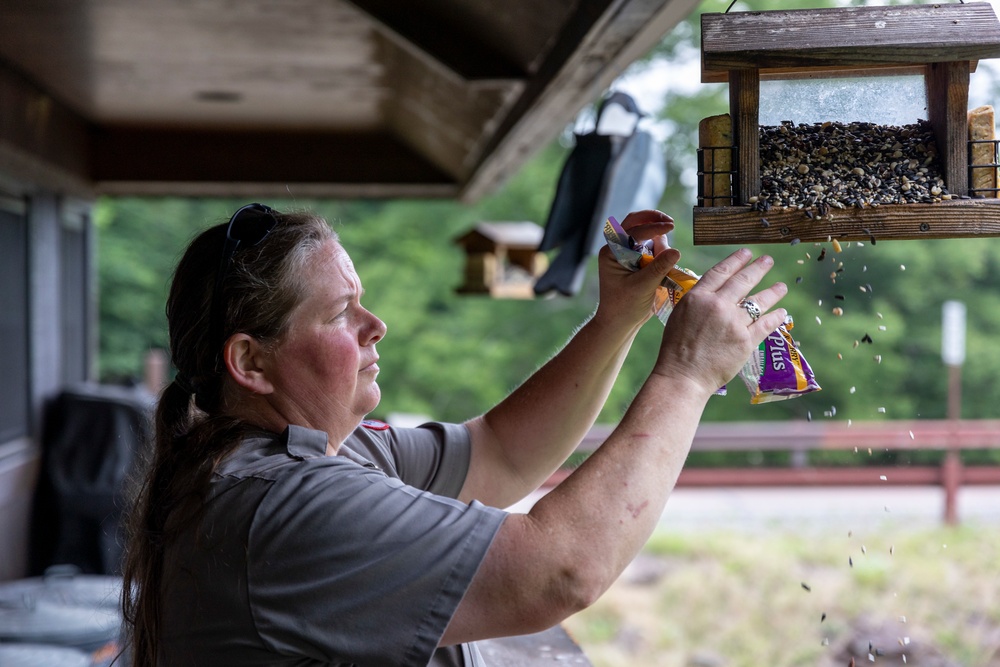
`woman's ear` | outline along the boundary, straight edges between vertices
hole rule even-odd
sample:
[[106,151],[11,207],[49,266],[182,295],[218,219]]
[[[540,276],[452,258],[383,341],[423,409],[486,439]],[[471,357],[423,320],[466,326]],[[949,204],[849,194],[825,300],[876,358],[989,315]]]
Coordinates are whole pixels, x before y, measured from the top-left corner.
[[229,374],[238,385],[256,394],[268,394],[273,392],[273,386],[266,375],[264,360],[265,351],[262,345],[255,338],[244,333],[235,333],[225,342],[223,350],[223,360]]

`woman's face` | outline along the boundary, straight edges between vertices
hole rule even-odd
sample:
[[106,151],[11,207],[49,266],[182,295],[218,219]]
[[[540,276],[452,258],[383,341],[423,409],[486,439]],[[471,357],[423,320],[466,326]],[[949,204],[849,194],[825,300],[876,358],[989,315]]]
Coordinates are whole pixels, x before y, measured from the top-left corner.
[[291,315],[286,335],[269,356],[268,375],[274,388],[271,398],[276,407],[289,423],[325,431],[330,434],[330,444],[341,442],[380,401],[380,390],[375,380],[379,370],[375,344],[386,334],[385,324],[361,305],[362,286],[348,254],[337,242],[329,241],[317,253],[306,269],[304,299]]

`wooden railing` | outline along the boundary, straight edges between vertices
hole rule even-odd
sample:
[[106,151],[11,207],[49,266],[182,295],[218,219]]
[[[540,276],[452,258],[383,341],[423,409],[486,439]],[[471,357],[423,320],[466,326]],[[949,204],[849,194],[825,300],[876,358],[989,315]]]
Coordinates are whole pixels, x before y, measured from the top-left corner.
[[[790,453],[791,464],[787,466],[705,467],[686,466],[678,479],[678,487],[781,486],[939,485],[945,488],[945,520],[954,524],[957,491],[963,485],[1000,485],[1000,465],[964,465],[960,456],[963,450],[1000,449],[1000,420],[922,420],[849,423],[845,421],[818,420],[810,422],[754,422],[704,423],[699,426],[692,447],[695,452],[785,451]],[[867,457],[869,450],[873,453],[888,451],[936,450],[944,452],[940,465],[865,465],[861,456]],[[808,452],[822,450],[856,451],[859,455],[858,465],[817,466],[808,464]],[[577,450],[586,453],[598,448],[614,427],[596,424]],[[549,485],[558,484],[570,471],[564,469],[549,479]]]

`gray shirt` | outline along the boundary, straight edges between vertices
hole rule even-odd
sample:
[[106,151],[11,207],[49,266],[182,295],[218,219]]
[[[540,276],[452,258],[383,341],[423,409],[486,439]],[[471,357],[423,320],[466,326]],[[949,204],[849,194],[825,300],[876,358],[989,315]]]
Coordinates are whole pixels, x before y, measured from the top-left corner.
[[415,429],[394,429],[378,422],[364,422],[341,447],[337,456],[325,456],[327,434],[291,425],[282,436],[249,438],[215,470],[201,520],[166,551],[161,665],[291,665],[434,666],[483,664],[474,646],[435,648],[507,513],[475,502],[465,504],[454,500],[466,477],[471,447],[467,430],[459,425],[431,424]]

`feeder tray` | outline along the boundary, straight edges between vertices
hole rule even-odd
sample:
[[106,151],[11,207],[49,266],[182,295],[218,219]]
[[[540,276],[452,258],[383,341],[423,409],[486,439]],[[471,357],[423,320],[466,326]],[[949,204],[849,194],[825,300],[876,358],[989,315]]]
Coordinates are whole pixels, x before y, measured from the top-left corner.
[[[709,153],[699,150],[699,188],[714,187],[720,178],[726,181],[725,206],[695,206],[693,214],[694,244],[788,243],[794,239],[803,241],[891,239],[935,239],[1000,236],[1000,204],[995,187],[988,192],[970,188],[972,170],[996,169],[996,141],[989,142],[989,161],[970,164],[968,93],[970,75],[980,59],[1000,57],[1000,24],[989,2],[965,4],[948,4],[838,8],[755,12],[711,13],[702,15],[702,82],[729,82],[730,109],[727,141],[721,154],[719,143]],[[763,212],[750,203],[761,190],[759,103],[761,80],[901,75],[924,75],[929,120],[950,201],[825,209],[819,214],[804,209],[775,207]],[[699,197],[699,203],[720,202],[715,192],[711,198]]]

